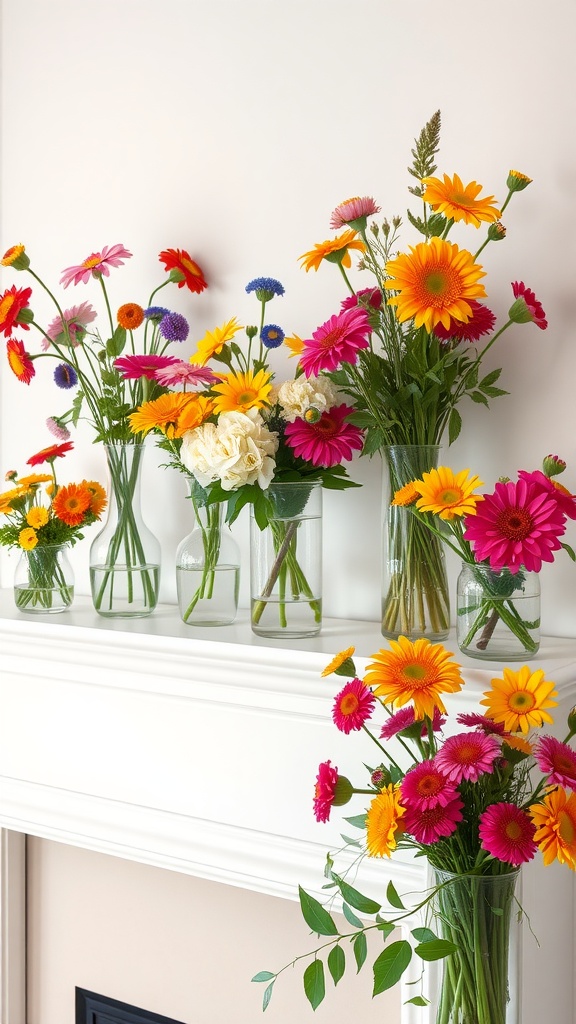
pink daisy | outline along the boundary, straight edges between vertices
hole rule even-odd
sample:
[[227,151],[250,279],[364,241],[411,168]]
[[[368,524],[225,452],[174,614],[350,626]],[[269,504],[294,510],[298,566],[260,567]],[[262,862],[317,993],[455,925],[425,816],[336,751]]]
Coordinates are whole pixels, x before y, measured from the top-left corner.
[[157,370],[154,378],[163,386],[169,387],[181,384],[185,386],[190,385],[205,384],[210,385],[217,382],[218,379],[212,371],[206,367],[195,366],[186,361],[177,359],[172,364]]
[[288,444],[293,450],[295,455],[317,467],[330,468],[352,458],[354,450],[361,450],[363,445],[363,432],[356,426],[347,422],[347,417],[353,410],[344,403],[324,412],[316,422],[308,422],[304,419],[299,418],[285,426],[285,437]]
[[490,309],[476,300],[467,300],[472,310],[472,314],[469,320],[465,323],[453,319],[447,329],[439,322],[434,328],[434,333],[441,341],[448,341],[452,340],[474,342],[484,335],[489,334],[493,331],[496,321],[496,317]]
[[541,771],[549,777],[549,784],[557,785],[576,791],[576,752],[573,748],[551,736],[545,736],[540,738],[535,748],[534,754]]
[[535,293],[530,289],[525,286],[523,282],[512,282],[513,293],[516,300],[510,310],[509,315],[512,320],[519,323],[533,321],[542,331],[548,327],[545,313],[541,304],[536,298]]
[[299,361],[307,377],[316,376],[323,370],[336,370],[342,362],[356,363],[358,351],[369,346],[368,337],[372,333],[366,309],[356,306],[330,318],[313,333],[312,338],[304,341],[304,346]]
[[346,297],[341,303],[341,311],[343,311],[360,306],[365,308],[368,306],[373,309],[377,309],[381,308],[382,302],[382,292],[377,288],[368,287],[360,290]]
[[436,762],[438,769],[444,773],[448,779],[457,784],[464,780],[475,782],[481,774],[492,772],[494,760],[499,757],[501,752],[499,744],[493,736],[477,731],[457,734],[448,738],[436,755]]
[[[50,339],[58,344],[67,344],[69,340],[72,345],[77,345],[85,335],[87,326],[97,318],[97,314],[89,302],[84,302],[64,311],[62,317],[58,316],[54,318],[48,326],[46,333]],[[42,342],[43,349],[47,350],[50,346],[49,340],[45,337]],[[67,324],[67,334],[64,328]]]
[[71,434],[67,427],[56,417],[49,417],[46,421],[46,425],[51,434],[60,440],[65,441],[70,438]]
[[378,207],[372,197],[355,197],[338,205],[332,213],[330,221],[330,227],[334,229],[339,229],[349,225],[358,229],[365,228],[366,224],[366,218],[379,212],[381,207]]
[[476,713],[459,713],[456,717],[457,723],[470,727],[475,727],[480,729],[487,734],[503,735],[505,731],[504,723],[495,722],[483,715]]
[[447,837],[455,832],[458,824],[462,819],[463,801],[457,796],[445,806],[438,804],[423,810],[413,807],[406,809],[403,820],[405,831],[412,835],[417,842],[426,845],[437,842],[441,837]]
[[[379,737],[388,740],[414,725],[415,719],[413,706],[409,705],[400,709],[391,716],[382,728]],[[441,730],[446,720],[445,716],[441,715],[439,709],[435,706],[432,724],[433,731],[437,732]],[[421,737],[426,738],[428,734],[427,724],[425,720],[418,720],[421,725]]]
[[59,282],[66,288],[70,284],[87,283],[91,276],[97,278],[103,276],[109,276],[109,268],[121,266],[132,255],[121,243],[109,247],[105,246],[101,252],[91,254],[79,265],[75,265],[65,269]]
[[557,481],[552,479],[539,470],[530,472],[521,470],[518,473],[519,479],[523,479],[541,486],[546,493],[557,501],[564,515],[572,519],[576,519],[576,497],[573,495]]
[[477,506],[475,516],[467,515],[464,520],[464,538],[471,542],[477,561],[488,561],[493,569],[508,568],[511,573],[516,573],[524,566],[526,570],[539,572],[543,561],[553,562],[552,552],[561,548],[559,537],[565,532],[565,518],[557,501],[545,493],[540,485],[528,476],[516,482],[497,483],[493,494],[483,496],[483,501]]
[[533,859],[537,849],[534,839],[535,827],[526,813],[513,803],[497,803],[489,806],[480,816],[479,832],[482,848],[498,860],[518,866]]
[[367,719],[371,716],[376,700],[371,690],[360,680],[356,678],[346,684],[335,699],[332,715],[335,724],[339,730],[347,734],[351,731],[361,729]]
[[339,778],[337,769],[332,767],[330,760],[319,764],[318,773],[315,788],[313,806],[314,814],[318,822],[325,822],[329,820],[330,812],[334,799],[336,786]]
[[409,770],[404,777],[401,784],[401,800],[404,805],[418,810],[426,810],[434,807],[439,804],[444,807],[457,796],[456,787],[440,770],[434,759],[422,761]]
[[130,355],[117,358],[114,362],[114,366],[122,375],[124,379],[138,379],[145,377],[150,380],[155,380],[157,371],[165,368],[171,365],[175,362],[179,362],[176,357],[153,354],[143,355]]

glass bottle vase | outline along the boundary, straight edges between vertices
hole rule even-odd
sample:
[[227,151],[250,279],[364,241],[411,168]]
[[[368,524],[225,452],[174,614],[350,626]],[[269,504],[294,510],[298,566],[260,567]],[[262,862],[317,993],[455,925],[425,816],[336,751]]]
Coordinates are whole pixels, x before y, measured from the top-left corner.
[[71,606],[74,596],[74,573],[68,557],[69,544],[60,545],[38,545],[31,550],[22,550],[14,573],[14,597],[17,608],[26,613],[47,614],[63,612]]
[[223,521],[224,503],[201,505],[195,497],[192,483],[190,498],[194,509],[195,523],[192,532],[181,541],[176,554],[176,578],[179,610],[183,622],[192,626],[218,626],[232,623],[236,617],[238,604],[240,569],[240,553],[238,545],[229,528]]
[[472,564],[463,562],[457,583],[457,614],[456,618],[457,642],[461,652],[473,658],[491,660],[528,660],[538,652],[540,640],[540,581],[538,573],[521,570],[513,575],[508,569],[494,570],[484,564]]
[[90,550],[90,576],[92,599],[95,610],[104,617],[141,617],[149,615],[157,605],[160,577],[161,557],[160,544],[143,521],[141,509],[141,469],[145,449],[142,444],[105,444],[109,477],[107,521],[92,543]]
[[322,486],[319,481],[310,482],[292,482],[272,483],[266,493],[269,505],[269,522],[262,530],[251,507],[250,538],[251,594],[251,625],[254,633],[263,637],[285,638],[312,637],[320,632],[322,621]]
[[412,514],[410,507],[392,504],[396,492],[431,469],[437,468],[440,449],[439,445],[393,445],[382,448],[383,470],[382,516],[383,520],[382,553],[382,635],[395,640],[402,634],[411,640],[426,638],[434,642],[442,641],[448,637],[450,625],[450,608],[448,583],[443,542]]

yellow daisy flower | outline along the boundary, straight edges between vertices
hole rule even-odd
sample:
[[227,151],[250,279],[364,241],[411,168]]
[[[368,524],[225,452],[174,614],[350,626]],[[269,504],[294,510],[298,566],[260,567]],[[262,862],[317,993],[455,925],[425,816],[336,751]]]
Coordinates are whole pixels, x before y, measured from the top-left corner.
[[484,483],[476,476],[468,477],[469,470],[465,469],[456,474],[449,468],[441,466],[423,474],[422,479],[414,481],[414,488],[420,496],[416,503],[417,508],[423,512],[432,512],[444,520],[450,520],[457,516],[476,513],[476,504],[485,499],[480,495],[474,495],[473,491]]
[[231,373],[220,377],[221,383],[213,386],[212,391],[219,393],[214,402],[214,410],[217,415],[222,412],[235,411],[245,412],[251,408],[261,408],[267,403],[271,390],[271,374],[262,368],[255,375],[253,371]]
[[13,511],[12,502],[16,499],[20,497],[26,492],[26,488],[18,486],[0,494],[0,513],[8,514],[9,512]]
[[132,432],[145,434],[153,429],[157,429],[171,439],[175,436],[176,423],[183,408],[190,400],[190,396],[185,393],[168,393],[148,402],[143,403],[137,410],[128,417]]
[[565,790],[559,787],[548,793],[541,802],[530,806],[529,811],[536,828],[534,839],[543,854],[543,859],[546,866],[557,860],[561,864],[565,864],[572,870],[576,870],[576,793],[567,794]]
[[48,509],[42,506],[33,506],[28,512],[26,516],[26,523],[35,529],[38,529],[46,524],[49,519],[49,513]]
[[[355,647],[352,646],[336,654],[333,658],[322,672],[320,677],[326,677],[331,674],[335,673],[343,668],[351,667],[353,677],[355,674],[354,664],[352,658],[355,652]],[[350,663],[349,667],[346,663]],[[343,674],[341,670],[339,674]]]
[[25,477],[19,478],[18,485],[23,488],[27,488],[45,483],[48,483],[53,480],[51,474],[41,474],[37,473],[35,474],[31,474]]
[[372,800],[367,815],[367,842],[368,854],[375,857],[390,856],[397,844],[397,836],[403,832],[401,820],[405,812],[405,808],[400,804],[400,788],[390,785],[384,789]]
[[421,720],[426,716],[432,719],[436,706],[441,713],[447,712],[439,694],[447,692],[457,692],[462,688],[463,682],[459,665],[449,660],[452,655],[440,644],[432,644],[428,639],[420,638],[413,642],[401,635],[397,641],[389,640],[391,651],[381,650],[371,656],[376,660],[369,665],[364,680],[365,684],[374,688],[375,695],[382,698],[385,703],[392,702],[397,708],[413,700],[415,719]]
[[416,489],[415,482],[409,482],[395,492],[395,493],[390,505],[404,507],[414,504],[419,497],[419,493]]
[[388,298],[388,304],[395,306],[398,320],[403,322],[413,318],[415,329],[424,326],[430,333],[439,322],[448,330],[453,319],[466,323],[473,313],[468,300],[486,297],[484,286],[478,280],[486,275],[481,266],[475,263],[471,253],[437,237],[433,237],[430,241],[411,246],[409,254],[402,254],[386,264],[386,271],[390,276],[384,283],[384,287],[399,293]]
[[191,356],[189,361],[191,364],[204,366],[213,355],[220,353],[224,345],[233,339],[237,332],[241,330],[243,325],[239,324],[236,317],[235,317],[225,323],[222,327],[218,327],[211,331],[207,331],[205,335],[198,343],[196,352]]
[[345,267],[351,267],[351,258],[348,250],[352,249],[364,252],[365,248],[364,244],[353,229],[348,229],[333,239],[316,244],[312,250],[305,253],[298,258],[302,261],[303,268],[307,271],[311,269],[318,270],[323,259],[340,264]]
[[521,732],[527,734],[531,728],[539,728],[546,722],[550,724],[554,721],[545,709],[556,706],[558,702],[551,698],[558,696],[554,683],[546,680],[544,670],[540,669],[532,672],[528,666],[523,666],[518,672],[508,668],[503,668],[503,678],[495,678],[491,680],[492,690],[484,692],[484,699],[479,702],[487,707],[486,717],[503,724],[507,732]]
[[285,337],[283,343],[290,351],[289,358],[301,355],[304,349],[304,341],[297,334],[290,337]]
[[91,496],[89,510],[96,518],[100,518],[101,514],[106,506],[107,502],[107,496],[104,487],[97,481],[82,480],[80,486],[88,490]]
[[18,540],[21,547],[25,550],[31,550],[35,548],[38,542],[37,533],[33,528],[26,528],[20,531]]
[[482,186],[473,181],[465,186],[459,176],[455,174],[452,178],[444,173],[443,180],[435,177],[427,177],[422,180],[425,190],[422,197],[424,202],[429,203],[435,212],[438,212],[455,221],[462,221],[479,228],[482,222],[494,222],[500,218],[501,213],[494,204],[495,200],[493,196],[478,198]]

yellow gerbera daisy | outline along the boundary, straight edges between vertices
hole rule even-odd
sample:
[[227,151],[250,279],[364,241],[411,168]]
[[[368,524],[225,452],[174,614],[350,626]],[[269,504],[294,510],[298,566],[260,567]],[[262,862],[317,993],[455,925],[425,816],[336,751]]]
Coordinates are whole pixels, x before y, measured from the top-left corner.
[[503,736],[503,743],[512,749],[517,750],[529,756],[533,753],[533,744],[527,740],[519,736],[510,734]]
[[398,506],[403,507],[411,505],[419,498],[419,491],[416,490],[415,483],[411,481],[396,491],[391,502],[392,506]]
[[178,418],[176,425],[174,437],[181,438],[186,432],[194,429],[204,423],[214,411],[214,403],[212,399],[200,394],[189,394],[189,400],[184,406]]
[[285,337],[283,343],[290,351],[290,357],[301,355],[304,349],[304,341],[297,334],[290,337]]
[[38,529],[46,524],[49,519],[49,510],[43,506],[33,506],[28,512],[26,516],[26,521],[29,526]]
[[352,249],[364,252],[365,248],[364,244],[353,229],[348,229],[340,235],[332,239],[316,244],[312,250],[305,253],[298,258],[302,261],[303,268],[307,271],[311,269],[318,270],[323,259],[340,264],[345,267],[351,267],[351,258],[348,250]]
[[262,368],[255,375],[253,371],[231,373],[220,377],[221,383],[213,386],[212,391],[219,393],[214,402],[214,410],[217,415],[222,412],[235,411],[245,412],[251,408],[261,408],[267,403],[271,390],[271,374]]
[[128,417],[132,432],[145,434],[153,429],[157,429],[171,439],[175,436],[176,423],[183,408],[190,400],[190,396],[186,393],[168,393],[148,402],[143,403],[137,410]]
[[576,870],[576,793],[567,794],[560,786],[546,795],[542,802],[530,806],[529,811],[536,828],[534,839],[543,854],[543,859],[546,866],[557,860],[561,864],[565,864],[572,870]]
[[35,548],[38,542],[37,532],[33,528],[29,527],[20,531],[18,541],[20,546],[25,550],[31,550]]
[[31,474],[25,477],[20,478],[18,482],[18,486],[26,489],[33,486],[39,485],[43,483],[48,483],[53,480],[51,474]]
[[387,299],[389,305],[397,306],[397,319],[402,322],[413,318],[415,329],[423,326],[430,332],[440,322],[448,330],[453,319],[466,323],[472,315],[472,308],[467,300],[487,297],[484,287],[478,280],[486,275],[481,266],[475,263],[471,253],[437,237],[433,237],[430,241],[411,246],[409,254],[402,254],[386,264],[386,271],[389,277],[384,283],[384,288],[399,292]]
[[25,493],[26,489],[18,486],[0,494],[0,513],[6,514],[13,511],[12,502],[16,499],[20,497]]
[[527,734],[531,728],[541,727],[546,722],[552,724],[553,720],[545,709],[556,706],[558,702],[552,699],[558,695],[554,688],[555,684],[546,680],[544,670],[540,669],[532,672],[528,666],[524,666],[518,671],[503,667],[503,678],[495,678],[491,680],[492,690],[484,692],[484,699],[479,702],[487,707],[486,717],[503,724],[507,732],[521,732]]
[[483,500],[483,496],[471,493],[483,483],[477,476],[468,477],[469,470],[465,469],[456,474],[448,467],[441,466],[423,474],[422,479],[414,481],[414,488],[420,496],[416,503],[417,508],[423,512],[432,512],[444,520],[450,520],[457,516],[475,514],[477,503]]
[[367,815],[367,848],[370,856],[385,856],[390,857],[397,844],[397,835],[403,831],[401,820],[406,810],[400,803],[400,788],[390,785],[384,789],[372,800]]
[[196,352],[191,356],[189,360],[191,364],[204,366],[213,355],[220,353],[224,345],[233,339],[237,332],[241,330],[243,325],[239,324],[235,316],[221,327],[217,327],[212,331],[207,331],[205,335],[198,343]]
[[375,695],[399,707],[413,700],[415,719],[433,718],[436,706],[442,714],[446,712],[440,693],[459,691],[463,684],[460,668],[456,663],[449,660],[453,655],[440,644],[432,644],[427,638],[420,638],[413,642],[401,635],[397,641],[389,640],[391,651],[381,650],[371,656],[376,660],[368,666],[364,681],[366,685],[374,687]]
[[[354,665],[352,658],[355,652],[355,647],[353,646],[341,651],[333,658],[322,672],[320,677],[325,677],[345,668],[350,667],[352,676],[355,675]],[[346,666],[349,661],[350,666]],[[339,674],[343,674],[341,670]]]
[[455,174],[452,179],[444,173],[443,180],[435,177],[427,177],[422,180],[425,190],[422,197],[424,201],[430,204],[435,212],[441,213],[455,221],[462,221],[480,228],[481,222],[494,222],[500,218],[501,212],[494,205],[495,200],[493,196],[478,198],[482,186],[473,181],[464,186],[459,176]]
[[90,507],[89,506],[90,513],[99,518],[107,503],[107,497],[105,489],[99,482],[95,481],[83,480],[80,486],[87,489],[91,496]]

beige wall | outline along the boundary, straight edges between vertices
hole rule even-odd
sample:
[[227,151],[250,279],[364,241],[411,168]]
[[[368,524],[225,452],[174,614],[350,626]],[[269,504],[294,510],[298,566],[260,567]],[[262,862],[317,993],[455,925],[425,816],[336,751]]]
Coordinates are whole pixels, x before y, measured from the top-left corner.
[[189,1024],[291,1024],[309,1021],[339,1024],[355,1019],[363,1023],[394,1024],[399,1020],[400,993],[396,991],[371,999],[371,961],[367,961],[359,978],[352,969],[335,991],[330,980],[326,1001],[314,1015],[302,991],[302,969],[289,970],[279,984],[264,1018],[260,1006],[264,986],[249,983],[256,971],[278,968],[313,945],[296,903],[31,837],[28,841],[28,1024],[74,1024],[74,989],[77,985]]

